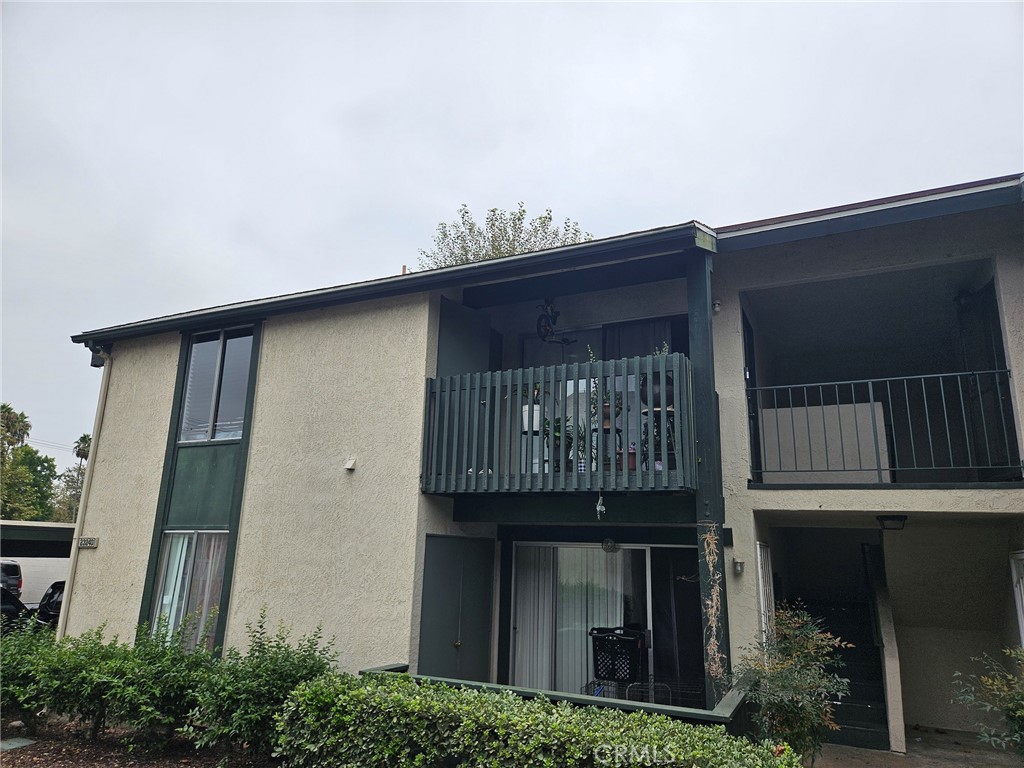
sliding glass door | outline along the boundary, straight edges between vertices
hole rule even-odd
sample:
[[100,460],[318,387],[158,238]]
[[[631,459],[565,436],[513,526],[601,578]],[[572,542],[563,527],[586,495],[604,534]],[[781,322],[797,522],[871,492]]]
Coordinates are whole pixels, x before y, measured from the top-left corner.
[[[598,543],[572,544],[519,542],[515,544],[512,613],[512,647],[510,679],[514,686],[571,693],[589,692],[688,707],[704,707],[703,642],[696,549],[691,546],[620,545],[604,549]],[[634,682],[621,685],[603,685],[594,672],[592,630],[596,627],[641,630],[645,637]]]
[[596,627],[628,627],[645,631],[650,629],[647,606],[649,590],[646,548],[633,547],[607,552],[597,545],[516,544],[515,561],[515,591],[513,611],[513,684],[525,687],[579,693],[593,677],[593,657],[589,629]]

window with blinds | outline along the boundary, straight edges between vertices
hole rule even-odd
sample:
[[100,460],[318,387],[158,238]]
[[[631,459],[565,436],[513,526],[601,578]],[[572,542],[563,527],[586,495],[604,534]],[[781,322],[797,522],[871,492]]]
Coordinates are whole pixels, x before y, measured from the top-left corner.
[[196,335],[191,344],[179,439],[182,442],[241,439],[247,394],[252,347],[252,328],[244,328]]

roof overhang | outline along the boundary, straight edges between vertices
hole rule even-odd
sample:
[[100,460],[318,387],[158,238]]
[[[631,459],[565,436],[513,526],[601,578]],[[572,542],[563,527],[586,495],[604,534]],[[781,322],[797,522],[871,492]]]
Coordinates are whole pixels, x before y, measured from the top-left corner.
[[[168,332],[185,332],[253,322],[274,315],[350,303],[462,287],[466,305],[480,307],[552,295],[593,290],[603,286],[655,281],[678,275],[678,257],[696,249],[722,253],[738,251],[1005,206],[1020,206],[1024,198],[1024,184],[1020,173],[980,181],[712,229],[696,221],[515,256],[214,307],[84,332],[71,339],[94,350],[124,339]],[[572,273],[572,282],[563,278]]]
[[1024,180],[1020,174],[1015,174],[986,180],[879,199],[792,215],[717,228],[718,252],[725,253],[935,218],[1002,206],[1019,205],[1024,201]]
[[316,309],[336,305],[451,288],[472,287],[477,293],[475,301],[481,304],[491,301],[498,295],[514,295],[506,289],[510,284],[522,283],[522,291],[542,291],[544,280],[571,272],[577,275],[597,275],[618,265],[632,265],[674,258],[696,249],[714,251],[716,247],[714,231],[696,221],[684,224],[602,239],[538,252],[256,300],[165,316],[133,323],[88,331],[72,336],[72,341],[95,349],[123,339],[169,332],[184,332],[253,322],[277,314]]

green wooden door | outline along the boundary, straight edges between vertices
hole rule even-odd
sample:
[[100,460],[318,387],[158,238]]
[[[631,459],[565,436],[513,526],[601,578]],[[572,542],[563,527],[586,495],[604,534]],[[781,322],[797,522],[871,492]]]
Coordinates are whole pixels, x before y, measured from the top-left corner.
[[418,674],[478,681],[489,680],[490,663],[494,541],[487,539],[428,535],[426,540],[420,633]]

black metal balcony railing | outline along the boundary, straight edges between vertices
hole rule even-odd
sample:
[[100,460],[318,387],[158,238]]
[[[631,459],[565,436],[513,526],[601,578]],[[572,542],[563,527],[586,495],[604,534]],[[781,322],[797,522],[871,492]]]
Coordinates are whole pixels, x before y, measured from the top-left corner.
[[747,390],[754,448],[753,479],[767,483],[995,482],[1021,479],[1021,464],[1012,410],[1009,370],[753,388]]
[[454,493],[658,490],[693,490],[696,486],[690,363],[681,353],[646,357],[458,375],[427,380],[421,483],[422,490],[432,493]]

